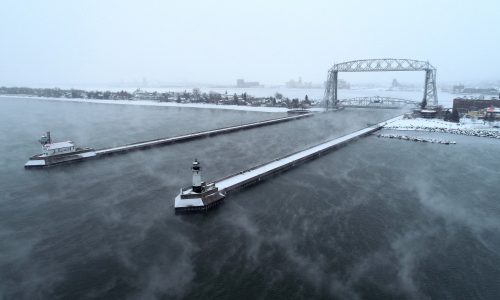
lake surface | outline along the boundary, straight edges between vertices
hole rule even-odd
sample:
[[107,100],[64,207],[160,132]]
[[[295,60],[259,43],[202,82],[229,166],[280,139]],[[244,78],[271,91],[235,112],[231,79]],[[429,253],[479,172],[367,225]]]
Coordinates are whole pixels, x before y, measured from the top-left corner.
[[500,198],[498,190],[500,141],[473,137],[442,135],[444,139],[457,140],[457,145],[418,143],[369,136],[262,183],[230,195],[223,205],[207,214],[174,215],[173,200],[180,188],[191,184],[191,161],[196,157],[202,162],[204,180],[213,180],[337,136],[343,135],[399,114],[393,110],[350,110],[178,144],[41,170],[24,170],[23,165],[29,156],[40,152],[36,139],[48,129],[57,140],[71,139],[81,146],[103,147],[278,117],[283,114],[163,107],[150,107],[58,102],[41,100],[0,98],[0,165],[0,299],[281,299],[498,299],[500,291]]

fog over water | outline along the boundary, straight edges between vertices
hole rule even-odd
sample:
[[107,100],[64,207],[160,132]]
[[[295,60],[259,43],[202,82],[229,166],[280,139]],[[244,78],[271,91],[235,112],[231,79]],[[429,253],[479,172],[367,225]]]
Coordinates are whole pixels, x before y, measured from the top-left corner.
[[5,156],[0,162],[0,299],[198,299],[202,298],[241,299],[269,298],[276,299],[321,298],[340,299],[495,299],[500,293],[500,204],[498,200],[499,141],[465,136],[443,136],[457,141],[457,145],[442,145],[367,137],[257,185],[230,195],[222,206],[204,215],[174,215],[173,200],[180,188],[191,184],[190,164],[195,157],[202,162],[204,179],[212,180],[255,165],[394,116],[401,112],[392,110],[350,110],[199,140],[41,170],[24,170],[23,165],[28,157],[40,151],[36,139],[49,128],[57,139],[73,139],[81,146],[107,147],[124,143],[271,118],[282,114],[164,107],[151,107],[52,102],[29,99],[0,98],[0,152]]
[[[153,101],[130,101],[94,103],[81,99],[47,99],[0,95],[0,300],[23,299],[252,299],[381,299],[467,299],[500,300],[500,140],[432,132],[396,131],[400,134],[456,141],[455,145],[433,144],[367,136],[267,180],[228,195],[223,204],[205,214],[175,215],[174,197],[192,182],[191,162],[196,158],[202,163],[204,181],[212,181],[399,115],[406,110],[345,109],[339,112],[317,113],[312,117],[165,146],[35,170],[23,169],[27,158],[42,151],[37,139],[48,130],[56,141],[73,140],[77,146],[99,149],[287,116],[255,106],[255,111],[190,108],[173,102],[160,105]],[[217,92],[230,99],[233,94],[261,97],[281,96],[316,101],[323,100],[328,71],[334,64],[354,60],[388,58],[428,61],[435,69],[438,101],[446,110],[460,94],[450,93],[457,84],[469,88],[500,88],[499,21],[500,0],[347,1],[229,0],[145,0],[25,1],[3,0],[0,9],[0,87],[16,87],[122,91],[192,92],[196,88],[202,93]],[[340,73],[338,79],[347,81],[352,89],[338,89],[338,99],[380,96],[422,101],[425,72]],[[235,86],[238,79],[261,84],[243,88]],[[498,97],[498,91],[484,97]]]

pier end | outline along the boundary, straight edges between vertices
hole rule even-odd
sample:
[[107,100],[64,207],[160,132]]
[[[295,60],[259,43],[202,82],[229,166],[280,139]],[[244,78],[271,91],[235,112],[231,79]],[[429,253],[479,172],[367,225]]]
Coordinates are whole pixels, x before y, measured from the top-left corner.
[[207,184],[201,180],[201,165],[196,158],[192,165],[193,179],[193,183],[191,187],[181,189],[179,194],[175,198],[174,206],[176,212],[190,212],[205,211],[221,203],[225,199],[225,194],[219,190],[217,186],[213,183]]

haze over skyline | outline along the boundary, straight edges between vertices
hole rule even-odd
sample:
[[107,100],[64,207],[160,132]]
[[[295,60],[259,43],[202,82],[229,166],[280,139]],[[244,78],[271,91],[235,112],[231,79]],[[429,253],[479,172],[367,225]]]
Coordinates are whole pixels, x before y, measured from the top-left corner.
[[[191,82],[213,84],[233,84],[238,77],[270,84],[282,84],[292,78],[319,83],[326,79],[327,70],[336,62],[359,59],[389,57],[428,60],[437,68],[438,83],[468,81],[500,81],[500,62],[498,55],[500,28],[496,23],[500,4],[495,1],[390,1],[198,1],[194,0],[180,1],[16,1],[8,0],[3,2],[0,18],[0,32],[3,42],[0,48],[0,85],[93,85],[146,80],[170,83]],[[423,74],[379,74],[366,76],[362,74],[346,75],[346,79],[356,81],[388,82],[392,77],[410,81],[423,79]]]

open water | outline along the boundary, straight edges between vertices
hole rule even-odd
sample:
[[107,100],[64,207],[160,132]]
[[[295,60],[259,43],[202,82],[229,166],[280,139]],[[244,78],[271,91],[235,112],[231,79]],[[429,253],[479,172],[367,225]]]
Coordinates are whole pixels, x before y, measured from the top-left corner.
[[391,110],[350,110],[184,143],[40,170],[24,170],[23,165],[29,156],[40,152],[36,139],[48,129],[57,140],[71,139],[79,145],[99,148],[277,117],[281,114],[218,110],[71,103],[0,97],[0,299],[427,299],[498,299],[500,294],[500,165],[498,140],[447,135],[442,138],[457,141],[457,145],[444,145],[385,139],[369,136],[262,183],[230,195],[223,205],[207,214],[175,216],[172,202],[180,188],[190,184],[190,164],[195,157],[202,162],[204,180],[215,179],[391,117],[400,112]]

